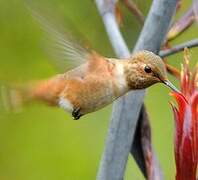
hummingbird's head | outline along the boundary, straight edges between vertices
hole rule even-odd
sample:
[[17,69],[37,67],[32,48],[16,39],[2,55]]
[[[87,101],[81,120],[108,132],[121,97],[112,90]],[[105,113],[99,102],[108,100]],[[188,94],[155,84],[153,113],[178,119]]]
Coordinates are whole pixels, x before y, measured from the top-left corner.
[[128,64],[125,72],[126,74],[128,84],[131,89],[143,89],[148,87],[154,84],[159,82],[163,83],[170,88],[175,91],[178,91],[174,85],[169,81],[167,77],[166,68],[164,63],[160,57],[149,51],[143,50],[133,55],[130,59],[127,64]]

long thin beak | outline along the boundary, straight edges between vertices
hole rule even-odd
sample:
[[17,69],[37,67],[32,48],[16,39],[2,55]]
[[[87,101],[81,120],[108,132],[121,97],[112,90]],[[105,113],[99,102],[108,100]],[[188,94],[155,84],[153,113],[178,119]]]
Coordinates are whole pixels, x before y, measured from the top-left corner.
[[164,80],[163,83],[174,91],[178,93],[182,93],[168,80]]

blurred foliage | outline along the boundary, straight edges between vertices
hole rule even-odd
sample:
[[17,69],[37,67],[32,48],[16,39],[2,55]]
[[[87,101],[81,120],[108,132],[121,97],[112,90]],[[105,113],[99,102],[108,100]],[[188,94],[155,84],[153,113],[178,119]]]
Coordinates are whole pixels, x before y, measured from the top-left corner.
[[[79,121],[73,121],[71,117],[62,110],[57,108],[48,107],[37,102],[33,102],[24,108],[21,113],[11,113],[5,112],[0,103],[0,180],[63,180],[91,180],[95,179],[101,156],[104,148],[105,138],[107,133],[111,108],[110,106],[84,117]],[[58,70],[49,62],[49,58],[44,51],[41,43],[43,34],[38,25],[32,18],[25,6],[25,2],[21,0],[9,0],[11,1],[0,0],[0,82],[24,82],[29,80],[46,78],[58,73]],[[83,2],[78,0],[69,1],[59,0],[45,0],[37,3],[46,4],[53,8],[52,16],[60,17],[74,33],[77,40],[85,39],[90,42],[91,46],[96,50],[106,56],[114,56],[111,46],[109,42],[99,15],[93,0],[83,0]],[[153,133],[153,143],[164,171],[165,179],[173,179],[175,172],[173,152],[173,119],[168,100],[172,99],[168,96],[169,90],[161,85],[157,85],[149,89],[146,98],[147,107],[151,118],[151,122]],[[128,44],[131,49],[136,41],[141,28],[140,24],[130,12],[123,6],[120,7],[124,15],[124,22],[121,29]],[[144,179],[130,156],[126,174],[126,179],[132,179],[140,180]],[[195,24],[189,29],[175,40],[172,44],[176,44],[197,37],[197,24]],[[179,67],[182,59],[181,53],[168,58],[169,62],[173,65]],[[151,1],[144,2],[143,0],[136,1],[145,15],[148,11]],[[182,14],[190,5],[191,2],[184,0],[181,11],[178,16]],[[192,59],[196,63],[198,55],[197,49],[192,49]],[[172,77],[171,81],[176,81]]]

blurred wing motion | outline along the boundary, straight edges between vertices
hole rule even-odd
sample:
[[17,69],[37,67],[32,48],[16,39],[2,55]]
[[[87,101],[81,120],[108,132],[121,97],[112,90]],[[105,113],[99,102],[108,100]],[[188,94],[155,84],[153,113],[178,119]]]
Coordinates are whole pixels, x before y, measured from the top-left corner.
[[5,85],[5,83],[2,87],[0,83],[0,107],[2,106],[4,110],[11,111],[18,112],[24,104],[29,102],[33,100],[38,100],[46,103],[53,106],[57,106],[58,105],[61,92],[64,90],[66,83],[68,83],[68,79],[74,79],[74,81],[80,77],[84,76],[92,72],[103,72],[102,63],[106,62],[100,55],[81,46],[77,43],[66,33],[62,33],[57,26],[49,21],[38,13],[28,6],[28,8],[31,12],[33,16],[41,26],[43,30],[47,33],[48,40],[48,44],[51,44],[50,53],[56,56],[57,61],[56,59],[55,63],[63,70],[73,69],[62,74],[59,74],[48,79],[37,81],[32,81],[27,83],[14,85]]
[[36,21],[41,25],[41,27],[47,35],[47,39],[49,46],[48,52],[55,58],[55,64],[63,70],[70,69],[81,64],[85,62],[90,54],[91,54],[89,50],[83,47],[73,40],[66,30],[66,32],[65,32],[57,28],[60,27],[56,24],[51,22],[46,18],[40,14],[40,13],[33,9],[28,7],[28,8]]

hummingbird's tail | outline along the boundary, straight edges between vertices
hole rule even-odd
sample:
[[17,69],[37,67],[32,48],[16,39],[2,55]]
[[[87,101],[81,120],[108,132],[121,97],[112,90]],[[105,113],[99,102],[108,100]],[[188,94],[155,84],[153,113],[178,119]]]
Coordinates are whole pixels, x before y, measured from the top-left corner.
[[30,83],[16,84],[8,84],[6,83],[2,85],[1,83],[0,86],[0,109],[4,110],[2,111],[13,112],[20,112],[22,111],[24,106],[28,104],[30,102],[34,100],[42,100],[42,96],[43,98],[45,95],[45,91],[46,89],[40,87],[40,82],[28,82]]
[[46,80],[36,81],[23,84],[15,85],[0,85],[0,110],[2,105],[4,110],[9,111],[19,112],[21,111],[23,106],[29,102],[33,100],[41,101],[42,102],[46,103],[51,106],[55,106],[58,105],[59,95],[61,93],[65,86],[66,81],[64,80],[62,76],[57,75],[53,78]]
[[25,90],[24,87],[20,86],[15,86],[7,85],[3,84],[5,85],[0,85],[0,109],[1,107],[4,111],[11,112],[18,112],[22,111],[22,108],[25,102],[28,101],[28,97],[26,92],[25,94]]

